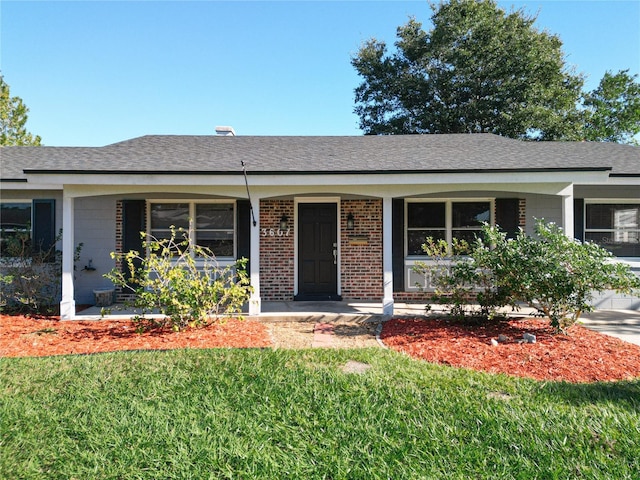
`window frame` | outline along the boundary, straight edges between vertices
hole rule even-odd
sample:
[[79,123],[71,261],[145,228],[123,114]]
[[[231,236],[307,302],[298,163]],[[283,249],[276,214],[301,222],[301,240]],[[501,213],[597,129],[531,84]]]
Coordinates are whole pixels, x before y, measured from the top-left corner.
[[[588,228],[587,223],[588,219],[587,212],[588,205],[637,205],[640,209],[640,199],[617,198],[613,199],[589,198],[585,198],[583,208],[583,235],[586,242],[588,233],[604,233],[611,232],[613,235],[616,232],[636,232],[640,238],[640,223],[635,229],[619,229],[617,230],[613,228],[608,229],[598,228]],[[614,257],[621,259],[627,258],[636,261],[640,260],[640,255],[623,255]],[[607,249],[607,246],[597,242],[593,242],[606,249]]]
[[[230,256],[219,256],[214,254],[217,260],[222,263],[235,261],[237,257],[237,251],[238,247],[237,242],[237,204],[236,200],[230,199],[213,199],[199,200],[178,198],[180,199],[148,199],[146,203],[146,214],[147,222],[146,229],[147,235],[152,235],[154,230],[163,230],[161,229],[153,229],[151,213],[153,204],[187,204],[189,213],[188,218],[188,233],[190,238],[197,238],[196,217],[196,205],[203,204],[224,204],[231,205],[233,209],[233,224],[232,228],[233,234],[233,254]],[[205,231],[212,231],[217,229],[201,229]],[[195,255],[192,249],[190,249],[190,255]],[[229,229],[219,229],[226,231]]]
[[495,198],[491,197],[476,197],[462,198],[454,197],[452,198],[425,198],[405,199],[404,218],[404,255],[405,259],[419,259],[430,258],[426,255],[414,254],[409,254],[409,232],[412,230],[426,230],[426,228],[410,228],[408,218],[409,204],[414,203],[445,203],[445,239],[450,246],[453,240],[453,230],[480,230],[480,228],[453,228],[453,204],[458,203],[489,203],[490,217],[490,224],[495,226]]
[[[33,238],[34,230],[34,212],[33,199],[7,199],[3,198],[0,202],[0,206],[3,204],[22,204],[29,205],[30,212],[29,213],[29,218],[28,229],[20,230],[22,229],[6,229],[3,231],[10,233],[23,232],[21,231],[28,232],[29,236],[29,242],[31,242]],[[13,258],[11,257],[1,256],[4,258]],[[1,225],[0,226],[0,230],[2,230]]]

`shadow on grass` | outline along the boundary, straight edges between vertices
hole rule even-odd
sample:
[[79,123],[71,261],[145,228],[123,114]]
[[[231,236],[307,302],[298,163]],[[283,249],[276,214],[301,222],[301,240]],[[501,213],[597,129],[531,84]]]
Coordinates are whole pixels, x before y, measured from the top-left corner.
[[576,384],[565,382],[560,382],[544,383],[539,391],[539,395],[558,401],[562,401],[577,406],[582,406],[587,404],[614,403],[618,406],[626,408],[633,411],[640,412],[640,378],[635,380],[611,382],[581,383]]

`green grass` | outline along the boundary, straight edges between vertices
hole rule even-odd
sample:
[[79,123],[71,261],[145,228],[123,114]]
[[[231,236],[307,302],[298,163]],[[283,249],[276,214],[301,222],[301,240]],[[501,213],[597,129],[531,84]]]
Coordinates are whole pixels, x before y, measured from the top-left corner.
[[[222,349],[127,353],[0,360],[0,479],[89,479],[326,478],[337,479],[496,478],[549,479],[586,478],[640,478],[640,381],[578,385],[532,381],[431,365],[386,350],[246,350]],[[350,360],[368,363],[372,367],[364,374],[344,373],[341,367]]]

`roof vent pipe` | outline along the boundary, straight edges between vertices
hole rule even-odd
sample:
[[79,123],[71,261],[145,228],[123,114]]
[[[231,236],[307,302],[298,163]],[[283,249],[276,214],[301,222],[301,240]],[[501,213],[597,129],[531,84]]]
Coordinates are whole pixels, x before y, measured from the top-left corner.
[[236,136],[235,132],[233,128],[234,127],[226,126],[217,126],[215,129],[217,135],[220,136]]

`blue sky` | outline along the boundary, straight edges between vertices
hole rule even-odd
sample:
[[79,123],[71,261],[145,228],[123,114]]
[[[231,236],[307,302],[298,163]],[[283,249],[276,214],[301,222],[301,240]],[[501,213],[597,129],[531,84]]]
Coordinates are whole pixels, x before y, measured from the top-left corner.
[[[431,10],[427,1],[162,1],[98,1],[44,2],[0,0],[0,69],[13,94],[21,97],[30,110],[28,130],[41,136],[45,145],[66,146],[100,146],[146,134],[213,134],[216,125],[233,125],[238,135],[361,135],[354,111],[353,89],[361,82],[349,60],[363,42],[372,37],[394,44],[396,28],[413,15],[428,29]],[[640,0],[575,1],[539,0],[498,2],[504,8],[522,8],[529,14],[538,14],[537,28],[560,35],[568,63],[587,76],[586,89],[594,89],[606,70],[630,69],[633,74],[640,73]]]

